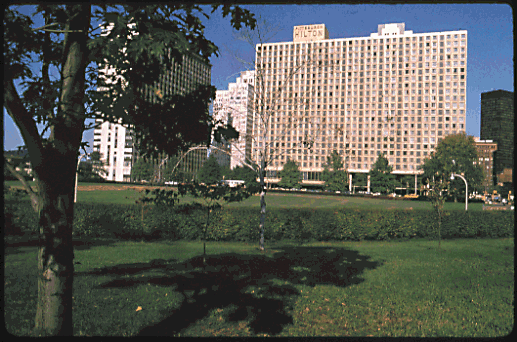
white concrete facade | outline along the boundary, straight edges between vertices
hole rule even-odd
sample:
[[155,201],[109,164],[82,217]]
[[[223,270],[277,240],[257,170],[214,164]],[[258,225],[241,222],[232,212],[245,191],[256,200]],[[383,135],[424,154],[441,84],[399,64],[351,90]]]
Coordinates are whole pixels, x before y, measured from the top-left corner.
[[230,168],[232,169],[238,166],[242,166],[245,160],[249,161],[251,156],[252,140],[252,129],[253,107],[254,89],[255,75],[254,71],[243,71],[237,79],[235,83],[230,83],[227,90],[218,90],[216,93],[216,98],[214,102],[214,116],[226,123],[230,123],[239,133],[239,140],[231,142],[230,147],[231,154],[230,163]]

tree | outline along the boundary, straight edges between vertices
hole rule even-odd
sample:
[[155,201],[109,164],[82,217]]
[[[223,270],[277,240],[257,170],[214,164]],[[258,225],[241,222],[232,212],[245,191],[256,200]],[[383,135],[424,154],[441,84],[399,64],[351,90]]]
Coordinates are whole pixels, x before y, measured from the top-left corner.
[[[44,26],[36,27],[31,16],[24,15],[14,6],[8,7],[4,13],[4,107],[19,129],[29,153],[35,179],[35,190],[26,182],[22,183],[30,195],[32,207],[39,216],[38,293],[34,332],[43,335],[72,335],[72,295],[74,267],[74,255],[72,241],[72,226],[74,214],[74,189],[78,155],[84,130],[95,127],[85,120],[99,118],[110,121],[133,125],[137,133],[140,147],[153,152],[165,152],[171,154],[208,140],[213,127],[207,108],[216,91],[211,87],[203,87],[190,93],[171,96],[155,103],[148,103],[141,91],[146,84],[151,84],[164,67],[170,67],[172,58],[164,58],[169,48],[176,61],[183,53],[196,53],[206,60],[218,51],[214,43],[204,37],[203,26],[198,16],[210,16],[196,4],[154,5],[104,5],[95,6],[85,3],[71,3],[64,5],[46,4],[36,5],[33,16],[41,14],[44,19]],[[255,21],[252,14],[235,5],[222,5],[223,17],[231,14],[231,23],[237,30],[244,24],[253,28]],[[113,24],[105,36],[93,25],[98,22]],[[106,64],[116,69],[115,74],[101,73]],[[213,12],[222,6],[217,4],[212,6]],[[39,130],[37,124],[41,124],[44,128]],[[6,167],[15,174],[14,168]]]
[[[244,185],[248,188],[258,189],[257,174],[255,170],[254,172],[254,169],[244,166],[236,166],[232,171],[232,179],[239,180],[244,180]],[[256,170],[256,165],[254,167]]]
[[391,174],[392,168],[389,164],[388,159],[384,155],[379,153],[378,158],[372,167],[369,174],[370,178],[372,192],[379,192],[383,194],[389,194],[393,192],[395,188],[395,177]]
[[221,169],[214,155],[212,153],[207,161],[203,164],[202,168],[198,172],[198,181],[207,185],[214,185],[219,183],[222,179],[221,174]]
[[281,179],[281,181],[277,184],[281,187],[291,189],[291,188],[300,189],[301,187],[300,183],[301,175],[299,170],[298,165],[295,161],[288,159],[286,163],[283,165],[283,169],[278,174]]
[[439,245],[441,245],[441,226],[443,215],[443,209],[446,198],[448,194],[450,182],[450,173],[451,175],[450,165],[440,165],[439,159],[435,157],[436,150],[431,156],[431,157],[424,160],[423,168],[424,172],[423,179],[427,183],[428,193],[428,197],[431,201],[431,203],[438,216],[438,221],[437,234]]
[[[203,263],[206,267],[206,236],[209,227],[211,215],[214,211],[220,209],[225,204],[232,202],[239,202],[251,196],[252,192],[239,185],[235,187],[229,187],[217,182],[218,183],[211,183],[201,184],[196,181],[193,182],[179,185],[179,192],[182,196],[189,194],[196,198],[202,198],[207,211],[207,218],[204,231],[203,232]],[[211,174],[207,173],[209,180],[213,174],[218,172],[214,166],[210,166],[210,169],[215,172]],[[205,165],[209,162],[207,161]]]
[[[443,207],[446,199],[454,187],[458,188],[458,182],[450,180],[452,173],[461,174],[465,177],[470,187],[481,183],[483,179],[483,172],[477,162],[477,153],[473,138],[462,133],[447,136],[439,142],[435,150],[429,157],[425,159],[422,168],[424,172],[423,177],[423,181],[427,183],[428,195],[438,215],[438,238],[440,247],[441,233],[441,223],[443,216]],[[462,188],[465,183],[460,179]]]
[[154,172],[154,166],[151,161],[147,160],[144,158],[138,158],[134,165],[131,167],[132,179],[134,181],[145,181],[150,182],[153,176]]
[[233,176],[233,170],[230,169],[230,167],[225,165],[226,166],[221,166],[221,175],[223,179],[234,179]]
[[[6,167],[4,169],[4,180],[13,180],[17,179],[32,180],[32,176],[28,170],[30,168],[29,157],[20,147],[18,151],[12,151],[4,152],[4,158]],[[10,168],[14,170],[19,176],[19,178],[11,172]]]
[[423,167],[424,171],[424,177],[429,178],[448,171],[448,174],[444,174],[444,180],[450,183],[448,194],[453,196],[456,201],[458,196],[464,194],[465,188],[465,183],[457,176],[454,181],[450,182],[450,176],[454,173],[463,175],[467,181],[470,189],[474,189],[482,184],[484,177],[483,170],[478,162],[477,151],[473,137],[462,133],[445,136],[438,144],[435,151],[431,156],[432,162],[428,162],[424,161]]
[[346,191],[348,184],[347,177],[347,173],[344,169],[344,165],[341,157],[337,151],[333,150],[332,154],[329,156],[327,156],[327,161],[324,167],[322,175],[322,180],[325,181],[325,188],[332,191]]

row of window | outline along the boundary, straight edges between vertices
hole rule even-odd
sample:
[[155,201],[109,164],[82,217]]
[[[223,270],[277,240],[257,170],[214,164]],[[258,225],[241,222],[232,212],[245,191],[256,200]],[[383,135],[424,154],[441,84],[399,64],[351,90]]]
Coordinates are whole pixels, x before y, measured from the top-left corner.
[[[393,165],[395,171],[404,170],[413,171],[417,169],[415,165],[411,164],[395,164],[390,161],[390,165]],[[370,170],[374,163],[369,164],[367,163],[362,164],[350,163],[350,169],[354,170],[358,169],[363,170]],[[298,164],[303,167],[317,167],[322,168],[324,167],[324,163],[303,162]],[[276,172],[272,169],[269,177],[273,178],[277,178]],[[282,163],[274,162],[274,167],[278,168],[282,168]],[[304,180],[321,180],[320,178],[316,178],[312,179],[304,178]],[[302,171],[303,173],[308,172],[306,171]],[[418,165],[421,163],[419,162],[416,164]],[[318,173],[313,171],[311,172]],[[403,161],[406,162],[408,161]]]
[[466,34],[455,34],[435,33],[432,35],[409,36],[394,38],[385,38],[381,37],[377,38],[367,37],[362,37],[353,39],[343,40],[321,41],[317,42],[297,43],[292,42],[286,43],[282,43],[266,44],[262,45],[258,44],[256,48],[259,51],[289,50],[311,48],[322,48],[356,45],[368,45],[372,43],[377,43],[381,44],[386,43],[395,43],[412,42],[434,41],[438,40],[442,41],[446,40],[455,39],[466,38]]

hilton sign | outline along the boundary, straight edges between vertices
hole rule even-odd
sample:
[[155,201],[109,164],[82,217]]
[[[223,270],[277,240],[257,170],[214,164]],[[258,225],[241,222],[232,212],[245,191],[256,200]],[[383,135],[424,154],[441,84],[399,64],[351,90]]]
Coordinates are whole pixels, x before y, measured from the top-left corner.
[[329,34],[327,29],[326,29],[324,24],[320,24],[316,25],[311,25],[295,26],[293,30],[293,42],[306,41],[321,40],[325,39],[329,39]]

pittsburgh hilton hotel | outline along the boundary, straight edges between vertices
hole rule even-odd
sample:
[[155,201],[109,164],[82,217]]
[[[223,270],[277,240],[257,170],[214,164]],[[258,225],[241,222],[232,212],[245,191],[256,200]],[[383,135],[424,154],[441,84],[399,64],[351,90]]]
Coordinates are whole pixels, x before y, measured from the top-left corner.
[[[378,24],[378,30],[366,37],[329,39],[329,33],[323,24],[294,26],[292,42],[269,43],[256,46],[256,62],[261,64],[266,88],[265,96],[279,104],[271,122],[274,126],[268,131],[268,140],[280,142],[281,156],[268,167],[270,181],[275,181],[276,175],[288,158],[297,162],[306,184],[319,183],[326,159],[334,150],[339,152],[350,174],[368,173],[381,152],[388,158],[394,174],[416,175],[422,172],[417,168],[434,149],[439,141],[449,134],[465,132],[466,104],[467,34],[466,30],[421,33],[405,30],[405,23]],[[299,149],[298,144],[305,136],[314,137],[312,149]],[[301,124],[287,129],[289,117],[302,118]],[[297,62],[311,60],[289,78]],[[301,98],[305,101],[305,106],[296,106],[288,100]],[[288,86],[280,88],[284,81],[289,82]],[[255,155],[260,145],[253,147]]]

